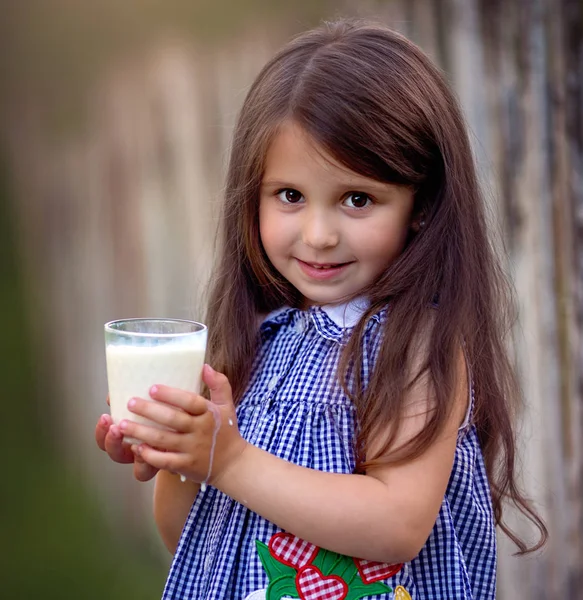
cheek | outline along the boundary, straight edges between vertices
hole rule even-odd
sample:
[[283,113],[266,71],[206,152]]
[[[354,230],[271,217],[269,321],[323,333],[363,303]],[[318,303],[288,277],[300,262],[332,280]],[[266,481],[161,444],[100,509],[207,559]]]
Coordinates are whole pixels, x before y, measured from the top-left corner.
[[259,219],[259,229],[261,242],[269,258],[271,259],[273,255],[277,253],[282,241],[282,229],[280,221],[274,211],[260,204]]
[[402,251],[404,247],[407,235],[407,229],[401,226],[397,227],[392,223],[385,224],[374,227],[367,227],[357,239],[353,239],[353,248],[361,260],[366,260],[380,267],[384,268],[394,260]]

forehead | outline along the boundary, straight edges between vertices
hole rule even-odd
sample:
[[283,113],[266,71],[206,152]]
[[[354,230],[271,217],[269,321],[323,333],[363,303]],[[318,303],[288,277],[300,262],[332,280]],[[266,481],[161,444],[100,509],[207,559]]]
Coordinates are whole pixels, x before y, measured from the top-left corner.
[[309,178],[316,178],[320,181],[328,181],[350,187],[360,184],[382,188],[386,187],[385,183],[366,177],[351,170],[336,159],[300,126],[294,122],[286,121],[278,129],[268,148],[265,160],[263,181],[285,182],[302,181]]

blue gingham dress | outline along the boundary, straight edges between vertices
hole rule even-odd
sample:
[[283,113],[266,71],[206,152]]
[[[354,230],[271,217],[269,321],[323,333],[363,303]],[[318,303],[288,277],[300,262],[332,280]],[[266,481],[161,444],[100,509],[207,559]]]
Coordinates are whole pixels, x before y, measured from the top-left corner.
[[[250,383],[237,411],[239,428],[244,438],[255,445],[293,463],[321,471],[351,474],[355,467],[353,449],[354,409],[334,376],[343,343],[363,311],[362,305],[352,304],[339,307],[311,307],[306,311],[290,308],[281,309],[269,315],[261,325],[261,344]],[[475,427],[471,423],[472,397],[465,421],[460,429],[450,481],[433,531],[419,555],[384,582],[394,591],[370,596],[376,600],[399,600],[408,596],[414,600],[494,600],[496,583],[496,541],[489,487]],[[252,600],[264,598],[269,580],[260,560],[256,546],[257,539],[267,545],[279,528],[209,485],[206,490],[198,493],[185,524],[164,590],[163,600]],[[381,340],[381,321],[388,316],[386,310],[370,318],[365,333],[363,372],[366,382]]]

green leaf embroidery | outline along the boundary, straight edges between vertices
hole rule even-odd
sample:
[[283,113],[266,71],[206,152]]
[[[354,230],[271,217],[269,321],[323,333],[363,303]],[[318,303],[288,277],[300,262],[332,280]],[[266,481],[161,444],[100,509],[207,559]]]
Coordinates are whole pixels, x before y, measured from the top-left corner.
[[[324,576],[336,575],[345,581],[349,588],[348,593],[344,600],[358,600],[376,595],[390,593],[394,590],[388,586],[379,582],[367,584],[360,578],[357,567],[353,559],[347,556],[323,549],[320,549],[311,563],[320,570]],[[267,545],[256,539],[256,545],[259,557],[270,581],[266,593],[266,600],[281,600],[285,597],[299,598],[296,582],[297,570],[280,562],[272,556]]]
[[337,555],[338,559],[334,565],[330,573],[331,575],[335,575],[343,579],[349,587],[354,579],[358,572],[357,568],[352,558],[344,555]]
[[297,590],[295,576],[293,577],[286,575],[277,578],[270,581],[266,593],[266,600],[280,600],[284,597],[299,598],[298,592]]
[[[297,571],[293,568],[280,562],[272,556],[267,545],[256,539],[256,547],[262,564],[269,578],[270,582],[282,577],[291,577],[294,581],[297,574]],[[294,584],[294,590],[295,588],[295,582]]]
[[312,562],[312,564],[320,570],[324,576],[329,575],[332,570],[339,559],[340,555],[334,552],[320,548],[316,556]]
[[391,593],[393,590],[388,586],[379,582],[369,584],[365,584],[362,580],[359,580],[350,585],[348,594],[344,600],[357,600],[379,594]]

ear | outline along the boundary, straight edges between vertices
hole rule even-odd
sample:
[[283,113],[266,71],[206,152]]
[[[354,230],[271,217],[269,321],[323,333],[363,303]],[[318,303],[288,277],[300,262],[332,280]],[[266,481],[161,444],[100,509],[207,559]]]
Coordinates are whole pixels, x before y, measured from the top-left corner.
[[424,213],[419,213],[413,220],[411,224],[411,229],[414,233],[418,233],[424,228],[426,224],[425,215]]

